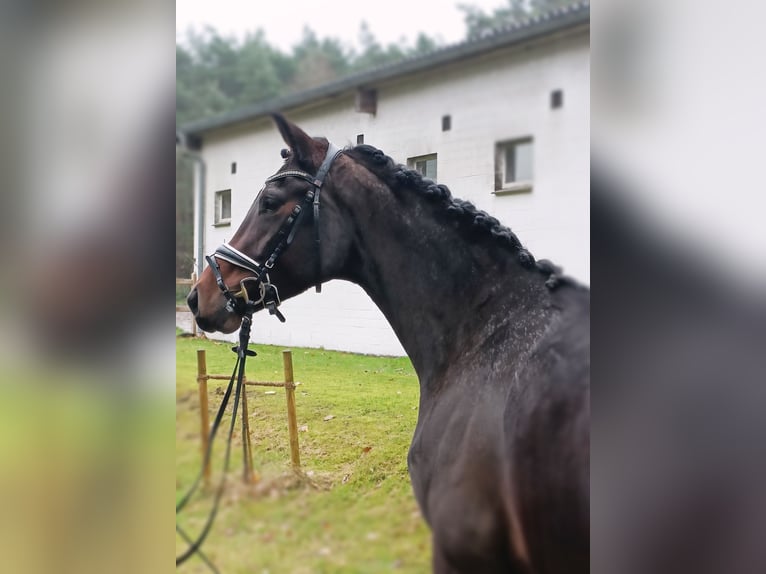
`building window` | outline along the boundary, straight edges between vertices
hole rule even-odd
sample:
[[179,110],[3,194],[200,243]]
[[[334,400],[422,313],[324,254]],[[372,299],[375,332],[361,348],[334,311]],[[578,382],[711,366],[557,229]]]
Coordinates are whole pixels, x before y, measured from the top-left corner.
[[552,109],[557,109],[563,107],[563,90],[553,90],[550,95],[550,105]]
[[422,156],[414,157],[408,159],[408,167],[415,170],[425,177],[434,180],[437,178],[437,154],[431,154]]
[[498,143],[496,146],[495,163],[495,193],[510,193],[522,191],[529,191],[532,187],[534,167],[533,139],[530,137]]
[[236,174],[237,172],[237,164],[236,162],[232,162],[231,165],[231,174]]
[[215,192],[215,210],[214,225],[225,225],[230,224],[231,218],[231,190],[229,189]]
[[364,134],[358,134],[356,138],[356,141],[357,145],[364,144]]
[[442,131],[450,131],[451,129],[451,116],[449,115],[444,115],[442,118]]
[[375,115],[377,110],[377,90],[372,89],[358,88],[356,96],[355,108],[357,112],[369,113],[370,114]]

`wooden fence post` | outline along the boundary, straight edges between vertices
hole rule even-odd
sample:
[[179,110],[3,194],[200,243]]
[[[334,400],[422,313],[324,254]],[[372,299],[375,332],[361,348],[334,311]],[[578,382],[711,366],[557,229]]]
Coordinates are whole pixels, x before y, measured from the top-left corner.
[[253,466],[251,445],[249,423],[249,416],[246,392],[246,380],[243,380],[241,389],[242,411],[242,425],[243,457],[243,481],[247,484],[253,482]]
[[300,459],[298,443],[298,436],[295,400],[295,386],[293,373],[292,356],[290,350],[284,350],[283,355],[285,387],[287,404],[288,422],[291,456],[293,470],[300,471]]
[[[209,434],[210,430],[209,425],[208,397],[207,384],[208,377],[206,363],[206,354],[204,349],[198,349],[197,354],[198,377],[197,377],[199,397],[201,428],[202,459],[204,463],[208,451],[209,443]],[[210,460],[208,459],[203,469],[204,484],[207,489],[210,485]]]

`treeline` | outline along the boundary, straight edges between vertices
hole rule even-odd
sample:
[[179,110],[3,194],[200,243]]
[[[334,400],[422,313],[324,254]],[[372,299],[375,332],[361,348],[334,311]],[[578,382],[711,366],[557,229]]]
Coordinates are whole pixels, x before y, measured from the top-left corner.
[[[176,118],[179,125],[326,83],[343,76],[432,51],[440,46],[440,41],[424,32],[420,33],[412,45],[390,44],[384,46],[377,40],[367,24],[363,23],[359,31],[359,49],[349,48],[336,38],[319,38],[311,28],[304,28],[302,40],[287,54],[268,43],[262,29],[249,34],[242,40],[224,36],[211,28],[200,31],[188,30],[184,43],[177,44],[176,63],[177,92],[176,99]],[[572,0],[507,0],[506,5],[489,12],[468,4],[459,5],[466,27],[466,38],[477,38],[498,28],[567,4]]]
[[463,13],[467,31],[466,35],[468,39],[478,38],[500,27],[516,23],[552,10],[578,3],[571,0],[507,0],[507,4],[490,12],[486,12],[479,8],[465,4],[457,6]]
[[[179,127],[188,122],[212,116],[326,83],[343,76],[432,51],[440,47],[440,40],[421,32],[412,45],[389,44],[384,46],[377,40],[367,24],[363,23],[359,31],[359,49],[349,48],[336,38],[319,38],[313,30],[305,27],[301,41],[288,54],[269,44],[261,30],[249,34],[242,40],[224,36],[211,28],[200,31],[188,31],[185,40],[176,46],[176,122]],[[489,12],[467,4],[459,5],[466,27],[466,38],[477,38],[501,27],[567,4],[572,0],[507,0],[506,5]],[[180,277],[188,276],[193,266],[192,244],[193,221],[190,165],[179,156],[177,160],[176,261],[176,274]]]
[[342,76],[431,51],[440,46],[436,40],[421,33],[412,46],[403,46],[398,44],[380,45],[366,24],[362,24],[359,34],[361,49],[347,48],[336,38],[319,38],[313,30],[305,28],[300,42],[287,54],[269,44],[261,30],[248,35],[241,41],[223,36],[210,27],[203,31],[189,31],[184,45],[177,45],[176,65],[177,85],[176,107],[177,121],[181,124],[326,83]]

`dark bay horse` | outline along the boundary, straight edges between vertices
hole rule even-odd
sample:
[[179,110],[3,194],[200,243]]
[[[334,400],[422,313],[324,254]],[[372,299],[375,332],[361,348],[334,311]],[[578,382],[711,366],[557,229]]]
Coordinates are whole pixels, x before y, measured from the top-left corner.
[[[283,150],[284,164],[267,182],[228,245],[254,263],[267,260],[286,222],[316,185],[310,179],[327,168],[321,188],[321,211],[306,210],[268,276],[285,300],[320,282],[337,278],[358,283],[384,313],[412,361],[420,382],[419,415],[408,458],[414,493],[433,536],[433,572],[585,573],[589,570],[589,290],[559,275],[553,264],[535,260],[509,229],[468,202],[453,199],[448,189],[398,164],[372,146],[360,145],[333,155],[327,140],[310,136],[278,114],[273,117],[289,149]],[[226,296],[208,266],[187,300],[202,330],[234,332],[242,320],[230,297],[240,283],[252,300],[258,281],[247,282],[254,272],[223,254],[215,258]]]

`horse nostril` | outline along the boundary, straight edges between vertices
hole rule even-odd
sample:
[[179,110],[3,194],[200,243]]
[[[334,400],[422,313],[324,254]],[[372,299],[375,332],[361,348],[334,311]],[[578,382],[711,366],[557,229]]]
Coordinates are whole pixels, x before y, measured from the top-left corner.
[[197,289],[193,288],[190,292],[187,298],[187,304],[191,311],[196,316],[198,312],[198,298]]

